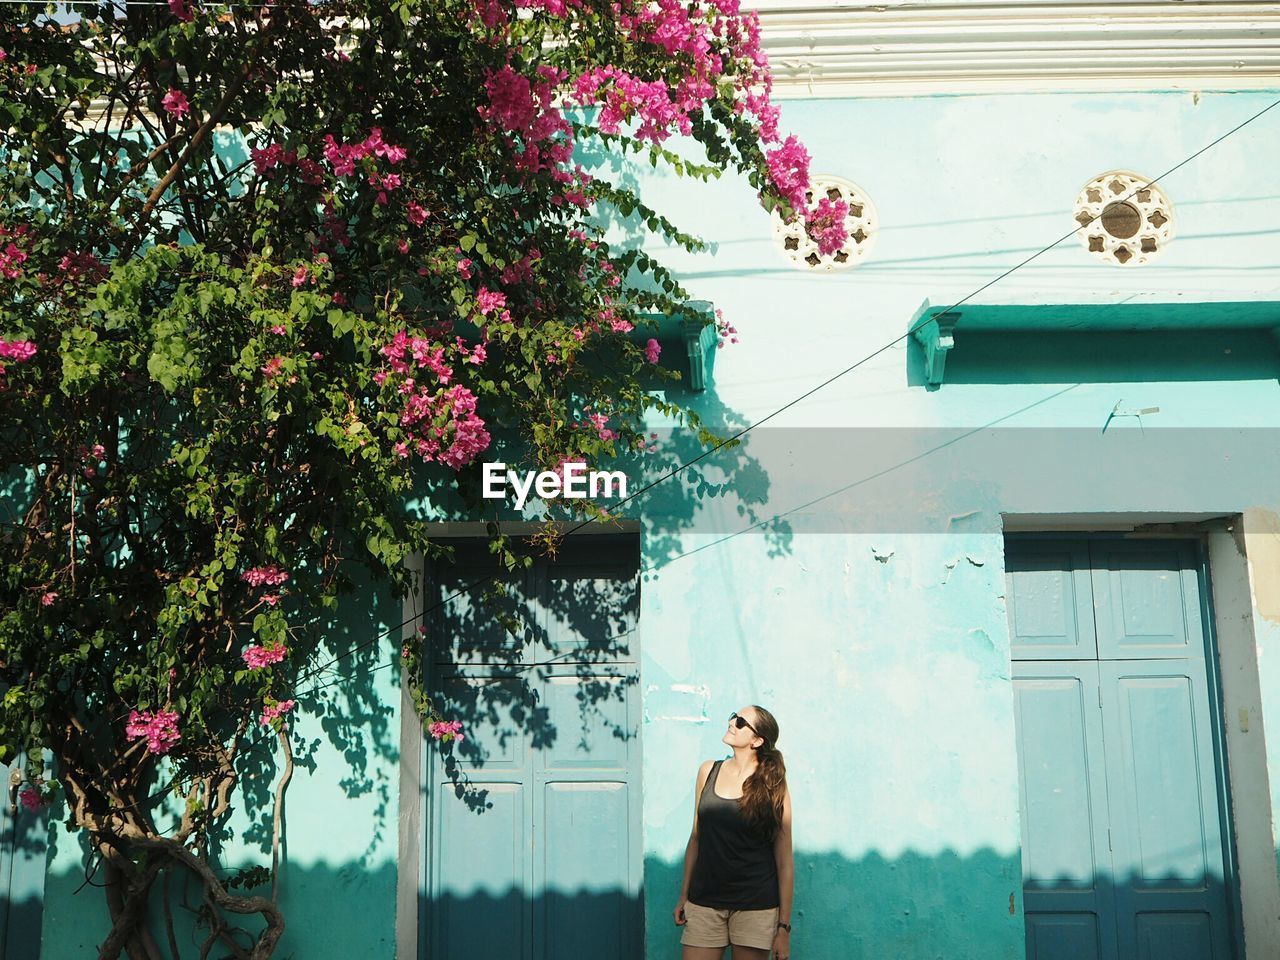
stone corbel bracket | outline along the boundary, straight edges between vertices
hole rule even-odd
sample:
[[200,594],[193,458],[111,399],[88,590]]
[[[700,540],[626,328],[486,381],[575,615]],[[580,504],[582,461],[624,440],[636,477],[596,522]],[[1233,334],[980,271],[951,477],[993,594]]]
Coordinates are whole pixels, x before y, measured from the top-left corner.
[[945,308],[931,307],[927,299],[913,318],[910,327],[913,337],[921,346],[924,352],[926,381],[930,386],[937,387],[943,383],[947,355],[954,346],[954,332],[961,312],[947,312]]
[[688,308],[697,316],[684,316],[681,325],[681,335],[686,349],[688,362],[688,388],[697,392],[704,391],[709,381],[716,351],[716,334],[712,304],[708,301],[689,301]]
[[[683,347],[682,358],[685,362],[683,370],[685,388],[695,392],[704,392],[710,382],[716,351],[717,335],[714,320],[714,307],[710,301],[693,300],[687,302],[680,313],[651,317],[657,321],[657,331],[648,326],[638,326],[632,335],[640,344],[652,336],[674,351],[678,342]],[[675,357],[680,354],[672,353],[670,362],[678,363]]]

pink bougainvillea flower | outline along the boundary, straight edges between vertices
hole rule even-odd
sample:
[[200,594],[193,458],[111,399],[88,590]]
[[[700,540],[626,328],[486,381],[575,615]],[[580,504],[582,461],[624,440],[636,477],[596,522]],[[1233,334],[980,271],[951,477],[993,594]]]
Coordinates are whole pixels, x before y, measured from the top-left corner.
[[806,229],[809,236],[817,245],[822,255],[830,255],[839,250],[849,238],[845,220],[849,212],[847,203],[842,200],[833,201],[827,197],[823,197],[815,208],[806,214]]
[[470,279],[472,276],[471,268],[474,262],[466,257],[458,261],[457,265],[457,269],[460,275],[465,279]]
[[439,720],[429,724],[428,731],[434,739],[446,742],[453,740],[460,741],[464,740],[461,722],[456,720],[452,721]]
[[438,390],[417,384],[408,392],[399,423],[410,438],[408,447],[426,462],[438,462],[457,470],[470,463],[489,446],[491,438],[485,427],[485,421],[476,414],[477,400],[474,394],[464,386],[457,384]]
[[285,152],[283,147],[277,143],[273,143],[264,148],[251,148],[250,154],[257,174],[261,175],[266,173],[281,163],[286,163],[291,165],[297,161],[296,151]]
[[422,226],[426,221],[428,214],[426,208],[416,202],[411,201],[406,206],[407,217],[410,223],[415,226]]
[[87,279],[95,283],[100,282],[108,276],[108,269],[91,252],[67,253],[60,259],[58,267],[59,272],[65,280],[74,282],[83,279]]
[[595,430],[600,439],[607,441],[618,439],[619,435],[617,432],[607,427],[608,416],[601,413],[595,412],[588,414],[587,419]]
[[[330,164],[336,176],[350,176],[355,174],[355,163],[370,156],[383,158],[392,164],[400,162],[407,157],[407,151],[402,147],[386,143],[383,139],[381,129],[374,127],[364,142],[345,144],[339,142],[330,134],[325,136],[323,153],[325,158]],[[395,182],[398,187],[398,176]]]
[[250,669],[254,670],[263,668],[275,663],[281,662],[287,655],[287,649],[283,646],[265,647],[256,645],[248,648],[242,652],[242,658]]
[[796,210],[802,210],[806,204],[806,192],[809,186],[809,154],[794,135],[789,137],[778,147],[766,152],[766,161],[770,180],[777,192]]
[[532,126],[539,107],[534,100],[532,84],[529,78],[517,72],[508,65],[488,75],[484,85],[491,105],[486,111],[486,117],[495,121],[504,128],[511,131],[519,131]]
[[500,292],[490,290],[482,285],[476,297],[477,309],[482,315],[486,315],[497,310],[502,310],[506,305],[506,295]]
[[300,266],[296,268],[291,280],[291,285],[296,288],[306,284],[310,277],[309,271],[306,266]]
[[657,364],[661,354],[661,345],[655,338],[649,338],[645,348],[645,354],[647,362],[651,364]]
[[478,366],[484,363],[487,357],[486,346],[482,343],[478,343],[468,352],[460,337],[457,338],[459,350],[463,353],[463,362],[470,363]]
[[256,567],[241,573],[241,579],[251,586],[256,587],[264,585],[275,586],[282,584],[289,579],[289,574],[275,565],[261,567]]
[[29,783],[20,791],[18,799],[22,807],[29,812],[36,813],[49,802],[43,790],[44,782],[43,778],[37,778]]
[[188,0],[168,0],[168,4],[169,8],[175,17],[183,22],[189,22],[194,18]]
[[386,143],[383,139],[381,128],[373,126],[369,135],[361,145],[364,150],[376,156],[386,159],[389,163],[394,164],[401,162],[407,157],[407,150],[402,147]]
[[38,352],[35,344],[29,341],[21,340],[7,340],[0,337],[0,359],[8,360],[16,362],[24,362],[31,359]]
[[171,710],[145,711],[131,710],[125,733],[131,739],[145,738],[149,752],[157,754],[166,754],[181,738],[178,726],[178,714]]
[[277,376],[281,372],[283,361],[281,357],[277,356],[272,358],[264,365],[260,369],[267,379],[272,379]]
[[42,605],[47,607],[52,606],[58,597],[58,593],[55,591],[44,592],[41,598]]
[[262,712],[260,720],[260,724],[264,726],[270,725],[272,721],[282,717],[295,708],[296,702],[292,699],[287,699],[273,704],[269,704],[265,706]]
[[8,242],[0,251],[0,275],[8,279],[17,279],[22,273],[21,266],[28,258],[26,253],[13,242]]
[[167,112],[177,119],[190,112],[190,106],[184,93],[175,88],[171,88],[162,99],[162,106]]
[[499,0],[475,0],[476,13],[485,27],[491,29],[507,25],[508,20],[507,15]]

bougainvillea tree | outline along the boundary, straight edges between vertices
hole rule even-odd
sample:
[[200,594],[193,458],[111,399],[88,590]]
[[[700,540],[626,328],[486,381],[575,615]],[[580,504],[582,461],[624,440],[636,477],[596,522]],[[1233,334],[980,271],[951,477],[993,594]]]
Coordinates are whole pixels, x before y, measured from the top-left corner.
[[[824,245],[844,239],[830,209],[806,210],[807,153],[780,129],[756,20],[733,0],[471,0],[203,5],[197,0],[169,0],[168,5],[78,5],[73,24],[47,19],[43,5],[4,4],[0,16],[0,659],[0,748],[28,765],[22,806],[35,809],[60,790],[69,820],[103,862],[112,924],[100,956],[161,957],[151,889],[161,871],[186,870],[202,883],[209,941],[238,956],[270,957],[285,926],[275,897],[235,894],[210,862],[208,843],[232,810],[244,744],[266,740],[289,772],[290,726],[307,707],[302,681],[328,655],[319,638],[358,565],[395,591],[410,589],[404,558],[434,546],[407,503],[473,499],[479,460],[497,457],[549,469],[580,460],[594,465],[644,447],[643,415],[661,400],[660,343],[645,333],[646,317],[681,312],[686,291],[637,245],[609,245],[604,225],[622,218],[691,250],[700,244],[628,190],[583,169],[590,151],[627,155],[702,180],[732,169],[745,177],[767,208],[806,218]],[[416,688],[424,725],[437,740],[466,735]],[[259,915],[248,940],[230,932],[235,916]],[[411,685],[418,669],[412,644],[402,651]],[[513,449],[497,450],[499,427],[514,431]]]

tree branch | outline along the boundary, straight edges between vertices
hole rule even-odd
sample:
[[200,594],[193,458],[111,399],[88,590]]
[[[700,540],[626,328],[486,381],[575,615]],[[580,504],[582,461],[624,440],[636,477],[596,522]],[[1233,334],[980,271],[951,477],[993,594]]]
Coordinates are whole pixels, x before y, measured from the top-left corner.
[[282,836],[284,795],[293,773],[294,763],[290,739],[286,726],[283,723],[277,735],[285,756],[285,767],[276,788],[273,819],[272,860],[272,890],[271,899],[273,903],[278,903],[279,868],[279,850]]

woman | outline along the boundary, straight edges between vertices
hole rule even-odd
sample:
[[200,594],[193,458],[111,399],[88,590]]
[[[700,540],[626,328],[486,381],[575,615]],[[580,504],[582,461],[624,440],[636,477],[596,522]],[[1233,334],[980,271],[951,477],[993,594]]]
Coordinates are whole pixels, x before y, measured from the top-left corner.
[[771,950],[775,960],[788,960],[794,878],[791,836],[791,805],[782,754],[777,750],[778,726],[773,716],[761,706],[749,706],[731,715],[723,741],[733,749],[732,759],[703,762],[696,777],[694,822],[686,850],[682,889],[673,913],[676,925],[684,927],[682,960],[722,960],[725,946],[732,945],[732,960],[768,960]]

